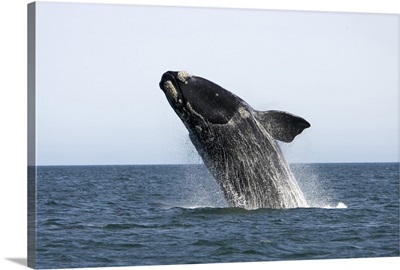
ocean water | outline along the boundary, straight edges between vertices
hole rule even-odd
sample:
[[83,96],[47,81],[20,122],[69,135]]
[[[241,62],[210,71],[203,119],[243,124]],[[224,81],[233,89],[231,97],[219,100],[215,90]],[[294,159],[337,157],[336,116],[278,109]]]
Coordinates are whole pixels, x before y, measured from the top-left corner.
[[37,170],[37,268],[54,268],[208,263],[293,260],[382,257],[399,256],[399,163],[357,163],[353,164],[292,164],[291,168],[310,206],[306,208],[276,210],[268,209],[248,210],[228,207],[216,183],[203,165],[94,166],[40,166]]

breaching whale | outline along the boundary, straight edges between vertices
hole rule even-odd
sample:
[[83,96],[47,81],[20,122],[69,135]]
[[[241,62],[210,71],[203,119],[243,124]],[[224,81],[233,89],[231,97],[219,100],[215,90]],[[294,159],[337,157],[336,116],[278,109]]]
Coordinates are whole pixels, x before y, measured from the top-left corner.
[[239,97],[218,85],[206,79],[191,75],[184,71],[168,71],[162,75],[159,85],[164,92],[169,103],[189,131],[189,136],[191,140],[206,166],[220,186],[228,203],[232,207],[242,207],[247,209],[268,208],[278,209],[285,208],[306,207],[307,203],[276,141],[290,142],[306,128],[310,127],[309,123],[302,118],[286,112],[273,110],[261,112],[254,109]]

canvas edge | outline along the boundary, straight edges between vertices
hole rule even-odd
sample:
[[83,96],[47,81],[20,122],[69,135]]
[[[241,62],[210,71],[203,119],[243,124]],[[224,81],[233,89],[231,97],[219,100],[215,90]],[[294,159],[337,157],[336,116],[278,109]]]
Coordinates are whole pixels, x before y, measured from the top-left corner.
[[27,186],[28,190],[27,211],[28,212],[27,223],[27,267],[36,268],[36,189],[36,3],[34,2],[27,5],[27,55],[28,53],[27,62],[27,118],[27,143],[28,147],[27,160]]

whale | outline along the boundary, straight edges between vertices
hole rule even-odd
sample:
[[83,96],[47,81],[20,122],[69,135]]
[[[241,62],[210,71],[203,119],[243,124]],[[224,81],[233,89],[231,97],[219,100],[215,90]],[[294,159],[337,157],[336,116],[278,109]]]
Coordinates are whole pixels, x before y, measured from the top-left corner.
[[204,78],[192,75],[185,71],[167,71],[162,75],[159,86],[164,93],[168,102],[188,130],[190,139],[207,168],[218,184],[229,206],[250,209],[266,208],[277,209],[308,207],[307,202],[289,166],[284,157],[278,142],[290,143],[305,129],[311,126],[309,122],[299,116],[286,112],[277,110],[259,111],[254,109],[238,96],[218,85]]

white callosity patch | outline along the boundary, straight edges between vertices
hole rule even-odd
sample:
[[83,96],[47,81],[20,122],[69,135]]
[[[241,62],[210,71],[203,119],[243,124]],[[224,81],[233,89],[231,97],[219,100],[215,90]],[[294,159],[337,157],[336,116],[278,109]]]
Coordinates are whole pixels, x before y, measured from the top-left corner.
[[164,83],[164,87],[168,96],[174,100],[176,102],[178,97],[178,93],[171,81],[170,82],[169,80]]
[[250,116],[250,114],[244,107],[240,107],[238,110],[240,114],[240,115],[242,118],[246,118]]
[[184,71],[179,71],[177,76],[178,80],[186,84],[188,83],[187,80],[187,78],[191,77],[191,76],[188,72]]

